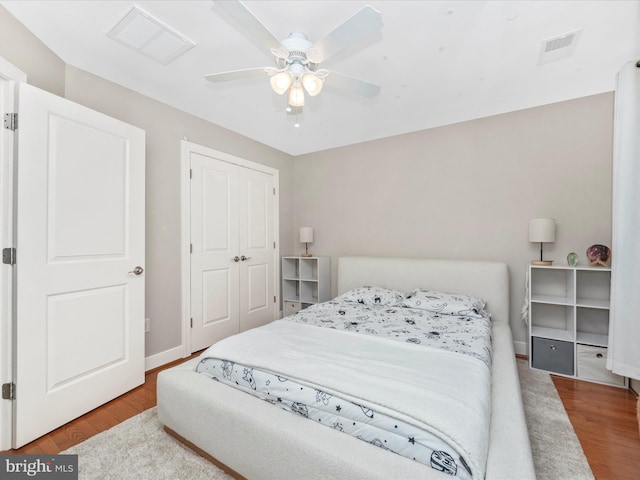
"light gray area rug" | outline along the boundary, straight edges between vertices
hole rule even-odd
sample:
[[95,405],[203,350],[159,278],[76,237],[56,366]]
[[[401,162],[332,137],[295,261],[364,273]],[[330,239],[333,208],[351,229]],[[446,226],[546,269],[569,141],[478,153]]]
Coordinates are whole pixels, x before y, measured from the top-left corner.
[[559,396],[549,375],[541,371],[529,369],[526,361],[519,359],[517,361],[528,429],[531,442],[537,480],[593,480],[594,477]]
[[233,478],[196,453],[179,442],[165,432],[157,419],[156,407],[154,407],[61,453],[78,455],[79,480],[233,480]]
[[[232,478],[164,432],[157,420],[156,408],[152,408],[63,452],[79,455],[79,480],[232,480]],[[590,480],[594,478],[560,399],[548,374],[528,369],[526,362],[517,360],[538,480]]]

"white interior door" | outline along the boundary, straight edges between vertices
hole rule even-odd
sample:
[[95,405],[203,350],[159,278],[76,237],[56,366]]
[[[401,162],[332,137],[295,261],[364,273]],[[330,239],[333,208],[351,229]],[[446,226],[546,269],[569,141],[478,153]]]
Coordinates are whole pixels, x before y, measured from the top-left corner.
[[262,172],[239,167],[239,222],[240,242],[239,249],[241,256],[239,281],[240,299],[240,331],[266,324],[273,320],[275,296],[273,279],[274,275],[274,230],[273,226],[274,192],[273,176]]
[[239,332],[239,312],[238,269],[239,255],[238,249],[239,233],[237,228],[238,214],[238,178],[236,166],[202,154],[191,153],[191,310],[191,351],[194,352],[207,347],[216,341]]
[[133,273],[135,266],[144,266],[144,131],[23,83],[19,92],[18,164],[16,243],[17,247],[16,360],[16,386],[14,447],[19,447],[139,385],[144,382],[144,275]]
[[272,173],[260,171],[220,158],[219,153],[199,146],[198,151],[189,151],[189,165],[191,170],[190,191],[190,323],[190,351],[194,352],[207,347],[221,339],[247,329],[274,321],[277,312],[276,287],[277,273],[274,269],[277,254],[275,235],[275,179]]

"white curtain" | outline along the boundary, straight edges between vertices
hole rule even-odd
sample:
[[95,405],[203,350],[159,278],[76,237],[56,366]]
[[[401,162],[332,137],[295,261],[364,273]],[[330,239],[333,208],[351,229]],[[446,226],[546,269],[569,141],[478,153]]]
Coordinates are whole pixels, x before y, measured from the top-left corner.
[[613,168],[612,257],[612,281],[608,352],[606,366],[615,373],[640,380],[640,69],[637,60],[624,65],[618,74],[615,95]]

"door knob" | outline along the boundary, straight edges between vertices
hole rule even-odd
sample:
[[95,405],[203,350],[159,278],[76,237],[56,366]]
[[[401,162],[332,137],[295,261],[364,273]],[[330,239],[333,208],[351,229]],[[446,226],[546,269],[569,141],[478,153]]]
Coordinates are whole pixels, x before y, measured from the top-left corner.
[[240,261],[240,257],[236,256],[232,258],[233,261],[237,263],[238,262]]
[[243,255],[240,258],[241,261],[245,261],[250,259],[252,257],[247,257]]
[[142,274],[144,270],[143,267],[139,266],[137,266],[133,269],[134,270],[127,272],[131,274],[132,273],[135,275],[140,275]]

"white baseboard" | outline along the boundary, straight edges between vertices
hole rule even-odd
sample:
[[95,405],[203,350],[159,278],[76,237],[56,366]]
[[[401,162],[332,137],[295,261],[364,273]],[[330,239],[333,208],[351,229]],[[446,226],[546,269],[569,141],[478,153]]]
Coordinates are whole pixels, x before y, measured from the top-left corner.
[[527,342],[519,341],[514,341],[513,344],[515,352],[515,354],[520,355],[528,356],[528,346]]
[[150,356],[145,358],[145,371],[148,371],[166,364],[179,359],[185,358],[184,353],[184,346],[179,346]]

